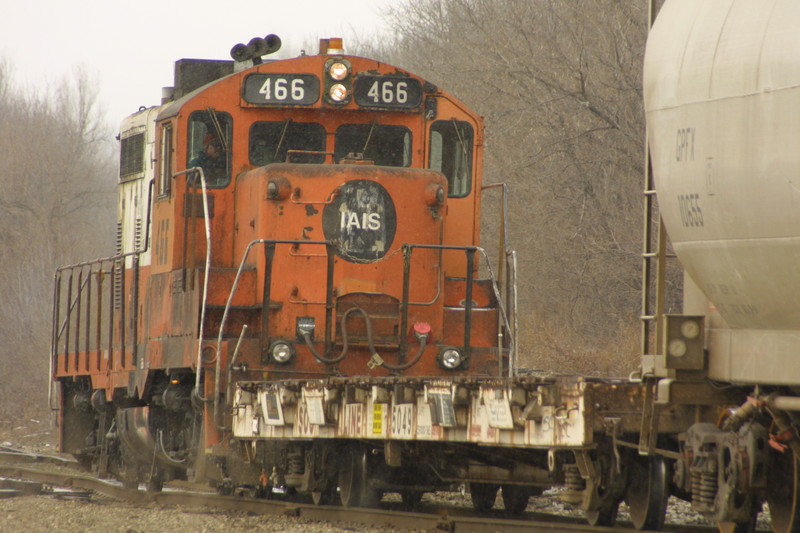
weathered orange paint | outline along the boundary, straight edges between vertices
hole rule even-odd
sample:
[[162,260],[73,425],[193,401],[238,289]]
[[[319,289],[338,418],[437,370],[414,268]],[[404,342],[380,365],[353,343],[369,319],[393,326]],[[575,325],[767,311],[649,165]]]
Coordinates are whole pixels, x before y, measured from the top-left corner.
[[[154,178],[157,182],[166,163],[160,156],[166,154],[175,173],[166,195],[152,197],[149,243],[150,263],[135,270],[129,260],[124,276],[125,289],[111,318],[103,318],[103,327],[113,332],[104,346],[56,351],[53,379],[90,377],[92,389],[105,389],[109,401],[117,390],[145,399],[152,376],[180,371],[185,375],[197,372],[198,337],[203,329],[202,346],[214,353],[230,297],[218,358],[202,360],[204,396],[214,397],[216,381],[224,395],[231,355],[245,325],[233,380],[276,379],[295,377],[415,375],[419,376],[496,375],[498,367],[497,342],[498,314],[494,292],[485,281],[473,284],[474,310],[470,338],[473,351],[467,368],[453,371],[440,368],[436,356],[448,346],[462,347],[464,338],[467,261],[464,250],[441,250],[436,246],[479,246],[483,128],[481,118],[452,96],[413,75],[373,60],[347,56],[355,74],[394,75],[421,81],[423,103],[416,109],[375,109],[358,106],[354,100],[340,107],[326,102],[323,66],[329,56],[308,56],[266,63],[221,79],[161,108],[156,129]],[[206,191],[214,213],[209,219],[211,252],[205,310],[203,306],[207,245],[201,189],[183,173],[193,154],[188,153],[190,115],[211,108],[232,118],[230,184]],[[330,288],[327,284],[328,254],[323,244],[336,224],[355,235],[353,242],[359,242],[359,230],[389,223],[371,213],[328,212],[327,233],[325,211],[352,183],[354,199],[369,206],[373,200],[360,197],[362,189],[386,191],[396,215],[393,240],[373,243],[376,250],[386,246],[383,257],[357,262],[340,249],[334,257]],[[286,121],[319,123],[325,130],[325,164],[276,163],[261,167],[251,164],[248,153],[251,127],[258,121]],[[409,167],[380,167],[363,160],[333,162],[337,128],[350,123],[404,126],[410,134]],[[434,120],[467,122],[473,130],[471,191],[463,198],[448,197],[438,204],[436,188],[449,188],[445,175],[429,169],[431,129]],[[248,75],[271,72],[312,74],[320,78],[320,94],[314,105],[286,107],[250,104],[243,99],[243,83]],[[422,346],[414,333],[414,323],[428,323],[431,331],[419,362],[407,369],[393,371],[381,366],[371,367],[367,319],[354,306],[369,315],[373,347],[385,362],[395,366],[413,358]],[[326,351],[326,323],[329,318],[331,344],[327,359],[342,353],[346,328],[349,354],[336,364],[319,362],[298,332],[298,319],[315,322],[312,345],[320,354]],[[402,330],[404,244],[425,245],[411,251],[407,322]],[[265,350],[276,339],[292,343],[295,354],[290,363],[272,363]],[[205,416],[206,444],[210,446],[221,438],[207,409]],[[276,245],[270,268],[266,267],[264,240],[298,242]],[[171,129],[173,145],[165,148],[158,132],[167,125]],[[279,187],[278,197],[270,198],[267,186],[272,180]],[[262,301],[268,282],[269,302]],[[238,289],[230,296],[238,272]],[[268,331],[262,331],[267,312]]]

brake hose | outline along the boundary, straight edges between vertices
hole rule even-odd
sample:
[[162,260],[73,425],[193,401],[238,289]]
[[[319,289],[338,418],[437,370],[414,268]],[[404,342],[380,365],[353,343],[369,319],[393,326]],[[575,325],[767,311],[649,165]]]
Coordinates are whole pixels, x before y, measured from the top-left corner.
[[368,347],[372,357],[370,363],[374,363],[369,367],[379,366],[383,366],[388,369],[396,371],[408,369],[417,363],[421,358],[427,345],[429,327],[417,329],[415,325],[415,334],[420,343],[419,349],[415,356],[409,361],[403,364],[395,365],[385,362],[379,355],[374,347],[371,320],[367,312],[355,305],[343,313],[341,321],[341,326],[343,346],[342,351],[339,356],[332,358],[328,358],[318,353],[311,342],[311,331],[303,331],[302,334],[306,344],[316,359],[326,364],[334,364],[344,359],[348,351],[348,338],[346,324],[347,319],[352,312],[357,311],[363,315],[366,323]]

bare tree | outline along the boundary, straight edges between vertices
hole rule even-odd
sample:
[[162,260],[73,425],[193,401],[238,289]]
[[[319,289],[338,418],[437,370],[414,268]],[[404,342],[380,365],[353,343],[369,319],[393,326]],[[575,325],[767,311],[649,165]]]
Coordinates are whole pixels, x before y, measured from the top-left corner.
[[[487,181],[506,181],[512,188],[511,216],[512,242],[519,251],[522,319],[526,352],[537,355],[542,348],[564,354],[579,346],[583,354],[609,344],[619,349],[619,337],[635,337],[638,328],[642,211],[642,174],[644,158],[644,122],[641,98],[641,67],[647,24],[646,3],[609,0],[417,0],[405,2],[387,12],[397,32],[395,40],[369,50],[452,91],[485,116],[487,125]],[[623,371],[623,367],[599,370]]]
[[[103,125],[101,112],[95,108],[96,90],[94,83],[84,71],[76,71],[74,77],[49,86],[55,88],[37,93],[22,94],[10,81],[8,64],[0,63],[0,187],[3,193],[0,197],[0,263],[3,279],[0,289],[3,305],[0,315],[0,334],[4,341],[0,357],[5,370],[0,385],[0,405],[18,409],[22,404],[33,410],[46,408],[42,399],[46,397],[53,273],[57,265],[93,258],[112,248],[114,227],[114,160],[110,131]],[[24,403],[9,400],[24,398]]]

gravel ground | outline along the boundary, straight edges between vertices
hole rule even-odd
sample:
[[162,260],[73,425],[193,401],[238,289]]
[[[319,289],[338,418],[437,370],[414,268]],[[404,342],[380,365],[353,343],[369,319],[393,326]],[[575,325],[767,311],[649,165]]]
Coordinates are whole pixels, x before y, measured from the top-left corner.
[[[316,522],[303,521],[291,516],[262,515],[197,508],[165,507],[154,505],[136,505],[119,501],[100,495],[93,495],[88,499],[73,499],[54,496],[28,496],[0,499],[0,532],[5,533],[172,533],[184,531],[195,533],[240,533],[263,532],[308,533],[345,533],[349,532],[382,533],[412,532],[393,528],[368,528],[360,524]],[[11,446],[33,452],[56,454],[57,436],[49,421],[30,419],[19,421],[0,421],[0,445]]]
[[[55,531],[66,533],[170,533],[179,531],[241,533],[249,532],[326,533],[362,532],[367,533],[410,532],[393,528],[368,528],[360,524],[310,522],[287,516],[259,515],[205,509],[133,505],[94,494],[90,499],[60,499],[55,496],[31,496],[0,499],[0,532],[49,533]],[[26,420],[11,423],[0,421],[0,443],[24,448],[32,452],[55,453],[55,434],[48,421]],[[581,517],[583,512],[565,505],[558,497],[559,489],[550,489],[540,497],[532,498],[526,511]],[[689,504],[673,497],[670,501],[667,522],[671,524],[707,524],[704,519],[692,511]],[[453,505],[471,507],[469,496],[462,492],[425,495],[423,502],[447,502]],[[768,513],[764,512],[759,515],[758,529],[770,530]],[[618,519],[628,520],[627,508],[623,502]],[[387,495],[386,500],[399,500],[399,496]],[[498,497],[495,508],[502,508],[502,499]]]
[[350,524],[301,521],[295,518],[283,516],[263,516],[176,507],[138,506],[94,496],[89,501],[77,500],[69,501],[48,497],[29,496],[0,500],[0,532],[50,533],[56,531],[60,533],[171,533],[183,531],[201,533],[223,532],[228,533],[273,532],[302,533],[341,533],[359,531],[374,533],[395,532],[400,531],[392,528],[367,528],[358,524]]

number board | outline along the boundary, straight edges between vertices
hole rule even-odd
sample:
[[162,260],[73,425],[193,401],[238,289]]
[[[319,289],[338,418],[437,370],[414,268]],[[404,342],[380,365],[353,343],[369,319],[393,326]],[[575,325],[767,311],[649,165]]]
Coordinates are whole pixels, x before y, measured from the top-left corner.
[[316,76],[309,74],[288,74],[266,73],[255,73],[247,76],[244,82],[243,97],[246,102],[253,104],[288,105],[312,105],[319,99],[320,89],[320,82]]
[[356,78],[354,86],[354,95],[356,103],[360,106],[367,107],[413,109],[420,106],[422,99],[422,88],[419,80],[405,77],[393,76],[379,76],[363,75]]

